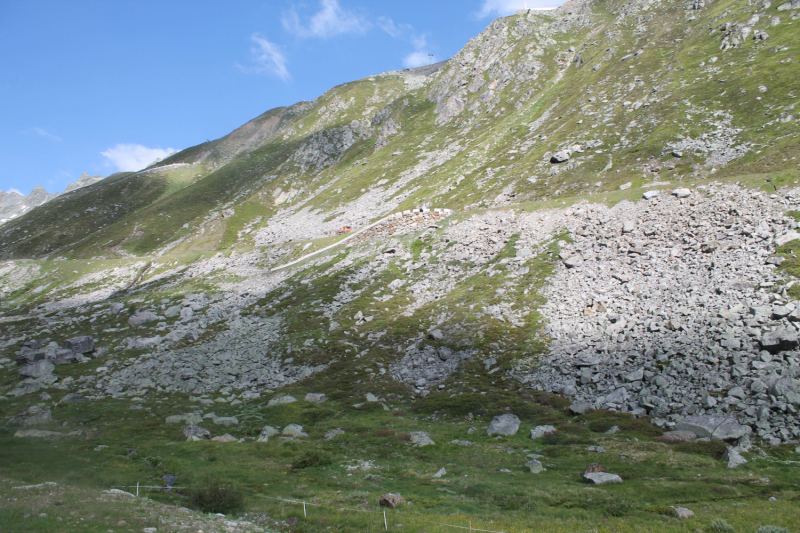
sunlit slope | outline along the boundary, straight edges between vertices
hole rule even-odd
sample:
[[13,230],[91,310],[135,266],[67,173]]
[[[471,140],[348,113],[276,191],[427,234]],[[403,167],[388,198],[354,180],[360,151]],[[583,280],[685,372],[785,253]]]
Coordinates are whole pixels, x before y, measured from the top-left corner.
[[[205,250],[226,248],[241,240],[242,227],[257,229],[294,213],[313,212],[328,220],[351,217],[372,220],[396,210],[427,203],[459,209],[614,190],[628,182],[689,180],[709,177],[798,171],[796,102],[800,92],[796,12],[765,3],[750,6],[729,0],[721,0],[695,10],[684,2],[570,2],[555,12],[522,14],[496,20],[439,70],[385,73],[335,87],[314,101],[269,111],[223,138],[184,150],[145,172],[119,176],[35,210],[1,229],[2,257],[90,256],[113,254],[147,255],[200,242]],[[560,152],[569,159],[555,164],[552,156]],[[209,221],[216,221],[216,231],[206,231]]]

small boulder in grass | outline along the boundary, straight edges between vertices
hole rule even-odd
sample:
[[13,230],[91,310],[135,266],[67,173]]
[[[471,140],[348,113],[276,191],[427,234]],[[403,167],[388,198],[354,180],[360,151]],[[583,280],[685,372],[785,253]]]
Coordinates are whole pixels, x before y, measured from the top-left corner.
[[396,509],[399,504],[403,502],[402,496],[398,493],[386,493],[381,496],[379,500],[379,505],[382,507],[387,507],[392,509]]
[[581,475],[582,479],[587,482],[596,485],[602,485],[612,483],[622,483],[622,478],[616,474],[608,473],[607,468],[599,463],[590,463]]
[[237,439],[231,435],[226,433],[225,435],[212,438],[211,441],[218,442],[222,442],[226,443],[233,442],[238,442],[238,439]]
[[674,509],[675,515],[676,517],[681,518],[689,518],[694,516],[694,512],[688,509],[689,508],[679,507],[675,507]]

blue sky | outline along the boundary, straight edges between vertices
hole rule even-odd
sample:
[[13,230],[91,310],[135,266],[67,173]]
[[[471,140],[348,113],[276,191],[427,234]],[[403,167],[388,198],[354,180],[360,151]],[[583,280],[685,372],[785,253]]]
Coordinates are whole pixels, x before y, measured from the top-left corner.
[[201,0],[72,1],[0,0],[0,189],[28,193],[36,184],[58,193],[83,172],[107,176],[119,170],[137,170],[166,153],[220,137],[271,108],[315,98],[337,84],[382,72],[449,58],[496,17],[510,14],[519,7],[549,7],[560,3],[543,0],[404,0],[400,1],[328,0],[205,1]]

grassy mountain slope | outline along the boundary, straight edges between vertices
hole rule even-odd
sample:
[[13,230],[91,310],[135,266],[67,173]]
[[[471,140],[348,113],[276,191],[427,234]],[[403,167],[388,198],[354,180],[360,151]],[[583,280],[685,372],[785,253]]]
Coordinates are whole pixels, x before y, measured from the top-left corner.
[[[208,239],[197,232],[222,209],[243,207],[206,248],[228,247],[244,225],[266,226],[277,211],[311,209],[330,219],[342,214],[352,218],[362,210],[358,200],[367,190],[376,189],[377,209],[365,213],[368,218],[426,202],[458,209],[470,205],[491,205],[511,198],[532,200],[609,191],[628,181],[675,180],[798,170],[794,104],[798,94],[797,42],[791,12],[719,1],[694,11],[681,2],[609,2],[572,3],[557,15],[537,13],[498,19],[438,71],[426,77],[405,73],[379,75],[336,87],[313,102],[270,111],[222,139],[184,150],[150,170],[104,183],[102,196],[71,196],[2,227],[3,257],[92,256],[117,251],[145,256],[176,240]],[[89,205],[108,211],[111,197],[126,199],[96,224],[73,223],[57,230],[43,211],[73,212],[68,218],[82,218]],[[737,47],[719,48],[735,34],[749,20],[753,30]],[[549,161],[553,152],[578,147],[568,162],[556,166]],[[757,30],[769,31],[765,41],[751,38]],[[169,165],[192,163],[191,171]],[[277,207],[275,201],[282,192],[287,198]],[[420,158],[433,160],[421,168]]]

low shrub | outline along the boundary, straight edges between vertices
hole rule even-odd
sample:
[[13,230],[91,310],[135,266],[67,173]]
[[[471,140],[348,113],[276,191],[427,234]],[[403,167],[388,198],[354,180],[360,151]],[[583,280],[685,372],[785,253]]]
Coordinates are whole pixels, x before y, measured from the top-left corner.
[[624,516],[630,513],[633,507],[633,502],[626,498],[615,498],[607,503],[606,510],[609,515],[616,517]]
[[404,434],[397,435],[392,438],[392,440],[406,442],[410,441],[411,437],[412,436],[408,433],[404,433]]
[[771,525],[760,526],[756,533],[790,533],[789,529]]
[[191,506],[205,513],[209,513],[234,514],[244,509],[244,499],[242,493],[233,486],[229,484],[223,484],[216,482],[211,482],[204,488],[195,490],[191,494]]
[[655,514],[667,516],[675,516],[675,509],[667,505],[652,505],[644,508],[644,511]]
[[711,524],[707,530],[708,532],[713,533],[733,533],[735,530],[735,528],[722,519],[715,519]]
[[685,442],[674,445],[674,449],[681,452],[708,456],[717,460],[721,459],[726,449],[726,444],[721,441],[712,440],[708,441],[703,441]]
[[330,464],[332,461],[331,457],[326,453],[319,450],[309,450],[302,453],[292,464],[292,468],[296,470],[319,466],[324,466]]
[[497,494],[492,497],[492,501],[495,506],[502,510],[508,511],[523,510],[529,511],[533,509],[533,505],[529,498],[525,496],[514,495],[510,494]]
[[312,409],[306,411],[302,413],[301,417],[303,422],[310,425],[314,425],[324,420],[332,418],[335,414],[334,410],[328,409]]

